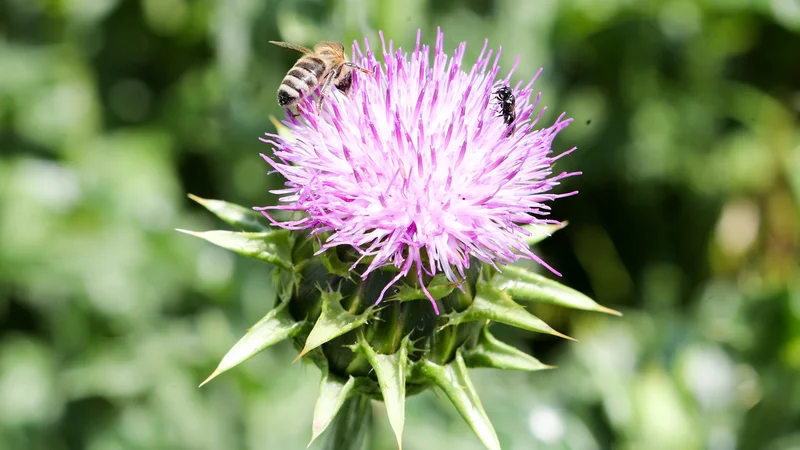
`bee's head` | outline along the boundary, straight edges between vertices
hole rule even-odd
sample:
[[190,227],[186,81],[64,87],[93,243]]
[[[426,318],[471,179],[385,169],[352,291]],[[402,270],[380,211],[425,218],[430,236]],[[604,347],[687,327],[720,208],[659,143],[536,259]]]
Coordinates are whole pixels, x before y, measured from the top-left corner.
[[507,102],[513,100],[513,92],[508,85],[502,85],[495,90],[494,93],[499,101],[503,102]]

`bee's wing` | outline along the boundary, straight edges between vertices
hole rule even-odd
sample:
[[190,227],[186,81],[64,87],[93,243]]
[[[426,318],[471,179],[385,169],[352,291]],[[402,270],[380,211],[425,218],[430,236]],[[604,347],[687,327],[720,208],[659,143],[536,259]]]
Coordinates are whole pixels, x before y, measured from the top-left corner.
[[272,41],[268,41],[275,45],[293,50],[305,54],[313,54],[314,52],[310,49],[306,47],[294,44],[284,42]]

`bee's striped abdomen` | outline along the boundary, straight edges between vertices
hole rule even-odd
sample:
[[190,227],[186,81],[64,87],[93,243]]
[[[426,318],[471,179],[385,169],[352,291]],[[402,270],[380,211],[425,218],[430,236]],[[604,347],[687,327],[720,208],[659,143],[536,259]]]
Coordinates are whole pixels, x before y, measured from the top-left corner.
[[326,67],[323,60],[314,56],[305,56],[299,60],[286,76],[278,90],[278,102],[281,107],[290,107],[295,103],[303,96],[312,91],[317,86],[319,77],[322,75]]
[[321,76],[325,69],[326,65],[324,61],[318,57],[312,56],[307,55],[299,60],[293,67],[303,69],[311,73],[317,80]]

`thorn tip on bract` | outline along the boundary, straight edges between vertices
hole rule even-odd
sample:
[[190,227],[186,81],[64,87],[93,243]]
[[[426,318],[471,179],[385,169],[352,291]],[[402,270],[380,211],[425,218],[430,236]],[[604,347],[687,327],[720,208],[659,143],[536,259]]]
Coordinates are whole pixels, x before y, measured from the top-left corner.
[[296,357],[292,362],[292,364],[296,363],[299,360],[308,353],[308,352],[313,349],[304,348]]
[[199,388],[203,386],[209,382],[221,373],[218,368],[216,369],[215,369],[213,373],[206,378],[198,387]]
[[553,329],[552,328],[549,334],[563,338],[569,340],[576,342],[578,342],[577,339],[570,337]]
[[600,312],[622,317],[623,315],[622,313],[616,310],[602,306],[603,305],[598,305],[597,307],[597,311]]
[[322,433],[317,433],[316,430],[316,423],[314,423],[312,427],[313,428],[312,433],[312,437],[308,444],[307,444],[306,448],[309,448]]

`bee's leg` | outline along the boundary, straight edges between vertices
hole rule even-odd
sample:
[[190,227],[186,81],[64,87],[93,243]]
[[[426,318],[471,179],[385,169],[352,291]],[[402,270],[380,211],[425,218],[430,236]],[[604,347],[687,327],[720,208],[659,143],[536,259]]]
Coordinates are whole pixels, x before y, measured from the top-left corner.
[[324,98],[327,94],[333,81],[339,73],[339,70],[332,70],[325,76],[325,80],[321,88],[320,93],[317,99],[317,113],[319,114],[321,113],[322,105]]
[[353,68],[362,72],[363,73],[370,75],[374,74],[374,71],[369,70],[361,67],[351,62],[345,62],[344,65]]

